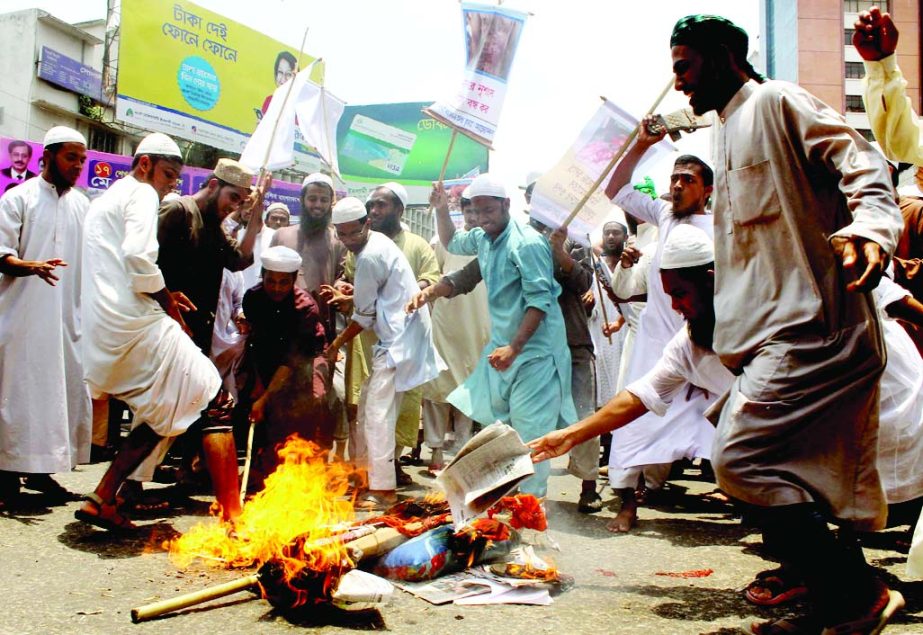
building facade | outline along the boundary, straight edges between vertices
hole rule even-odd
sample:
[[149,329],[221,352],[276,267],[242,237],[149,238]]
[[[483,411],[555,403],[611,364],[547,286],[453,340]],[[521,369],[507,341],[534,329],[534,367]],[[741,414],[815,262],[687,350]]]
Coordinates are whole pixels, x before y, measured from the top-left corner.
[[852,45],[853,26],[858,13],[875,4],[892,15],[900,35],[897,53],[899,65],[908,82],[908,94],[917,113],[923,112],[921,61],[921,5],[919,0],[885,0],[875,3],[864,0],[761,0],[761,70],[769,77],[797,83],[846,116],[849,124],[871,139],[869,122],[862,99],[862,81],[864,70],[861,58]]

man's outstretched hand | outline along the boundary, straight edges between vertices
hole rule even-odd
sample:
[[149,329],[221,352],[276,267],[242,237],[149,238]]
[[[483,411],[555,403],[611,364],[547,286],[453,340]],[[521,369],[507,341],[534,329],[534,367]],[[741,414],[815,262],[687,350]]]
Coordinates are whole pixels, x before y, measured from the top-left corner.
[[571,436],[566,430],[557,430],[531,441],[525,444],[532,450],[532,459],[533,463],[538,463],[563,455],[572,449],[575,444]]

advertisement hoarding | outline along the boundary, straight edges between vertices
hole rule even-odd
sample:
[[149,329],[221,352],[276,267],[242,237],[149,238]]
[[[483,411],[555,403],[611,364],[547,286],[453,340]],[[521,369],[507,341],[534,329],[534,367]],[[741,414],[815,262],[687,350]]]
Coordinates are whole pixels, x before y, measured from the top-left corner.
[[[240,152],[268,106],[273,91],[290,77],[297,65],[298,51],[261,33],[190,2],[167,0],[122,0],[116,117],[120,120],[140,127],[234,152]],[[323,61],[314,66],[311,79],[323,83]],[[314,58],[304,54],[301,66],[306,67]]]
[[[361,196],[383,182],[396,181],[406,186],[413,204],[427,203],[432,182],[437,180],[450,143],[452,128],[421,112],[430,102],[401,103],[346,106],[337,130],[337,146],[340,171],[351,194]],[[488,148],[464,136],[459,136],[456,140],[446,170],[445,179],[471,178],[488,170]]]

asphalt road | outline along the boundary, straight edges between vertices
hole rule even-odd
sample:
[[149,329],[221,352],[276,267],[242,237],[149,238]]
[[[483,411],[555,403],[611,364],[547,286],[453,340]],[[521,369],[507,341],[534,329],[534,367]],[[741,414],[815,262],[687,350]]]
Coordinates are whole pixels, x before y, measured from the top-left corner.
[[[699,480],[694,469],[672,483],[669,500],[655,508],[642,508],[638,527],[629,535],[612,535],[605,530],[606,522],[617,512],[617,501],[607,487],[602,494],[609,507],[597,515],[582,515],[575,509],[580,482],[564,473],[561,459],[554,464],[549,492],[549,533],[561,550],[547,554],[560,570],[575,577],[575,587],[555,598],[551,606],[496,606],[484,607],[434,606],[398,590],[390,604],[377,611],[351,614],[314,609],[298,616],[281,614],[249,591],[136,626],[130,622],[130,608],[236,578],[246,572],[217,570],[198,565],[181,572],[172,565],[159,544],[207,516],[207,498],[189,499],[160,518],[140,521],[144,528],[134,537],[116,537],[73,520],[78,503],[46,508],[39,496],[28,494],[20,508],[0,513],[0,586],[5,607],[0,613],[0,633],[20,635],[58,633],[102,634],[217,633],[224,635],[301,631],[331,633],[378,630],[410,635],[435,633],[459,635],[508,634],[650,633],[731,634],[750,621],[786,615],[786,609],[759,609],[745,602],[740,590],[757,572],[773,566],[759,557],[760,538],[722,505],[701,497],[713,487]],[[886,633],[923,633],[923,582],[902,581],[906,554],[896,548],[909,537],[900,530],[889,530],[866,542],[866,556],[887,580],[904,594],[909,605]],[[74,492],[91,492],[105,466],[93,465],[59,477],[59,481]],[[406,493],[421,494],[430,480],[420,475],[423,468],[409,468],[418,484]],[[711,570],[707,576],[686,578],[659,574]]]

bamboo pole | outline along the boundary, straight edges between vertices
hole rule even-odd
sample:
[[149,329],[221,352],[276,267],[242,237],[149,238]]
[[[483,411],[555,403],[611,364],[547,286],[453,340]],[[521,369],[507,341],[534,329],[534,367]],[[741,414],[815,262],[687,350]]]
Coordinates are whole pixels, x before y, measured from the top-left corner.
[[246,495],[252,459],[252,452],[255,428],[256,422],[251,420],[249,426],[246,449],[246,456],[243,474],[241,481],[241,486],[239,496],[241,504],[243,504]]
[[[597,260],[589,234],[587,235],[588,248],[590,252],[591,262],[597,289],[597,302],[599,302],[604,324],[604,329],[607,328],[609,323],[603,295],[603,291],[597,267]],[[612,344],[611,332],[607,334],[605,334],[610,345]]]
[[[252,574],[242,578],[136,608],[131,610],[131,619],[135,623],[155,618],[168,613],[230,595],[251,588],[260,582],[260,574]],[[343,536],[334,536],[329,539],[323,539],[314,544],[318,546],[339,539],[344,539],[344,545],[352,550],[360,560],[383,554],[406,542],[409,538],[392,527],[375,528],[370,534],[362,530],[361,526]],[[348,538],[357,535],[359,537],[352,540]]]
[[447,151],[441,168],[438,180],[439,183],[442,183],[446,172],[450,157],[452,151],[458,134],[458,131],[453,127],[451,136]]
[[[593,184],[562,224],[562,226],[567,227],[585,205],[624,154],[633,143],[639,132],[642,123],[640,121],[622,145],[617,153],[613,157]],[[651,108],[649,109],[648,114],[653,113],[674,84],[674,78],[671,76],[670,80],[659,95]]]
[[131,609],[131,618],[133,623],[137,623],[157,617],[168,613],[246,590],[258,584],[260,576],[256,573],[236,580],[217,585],[158,602]]

